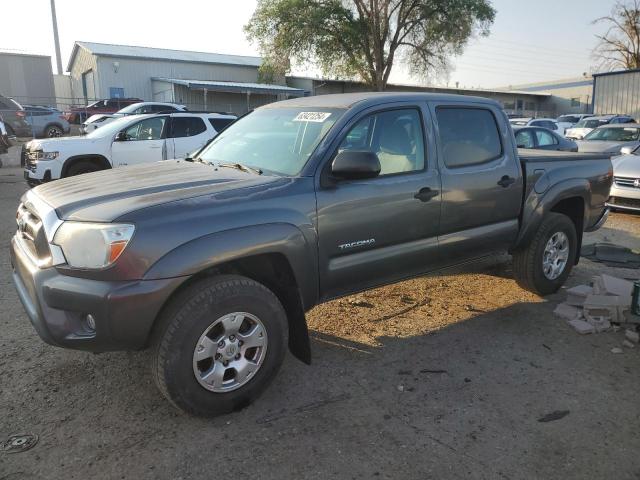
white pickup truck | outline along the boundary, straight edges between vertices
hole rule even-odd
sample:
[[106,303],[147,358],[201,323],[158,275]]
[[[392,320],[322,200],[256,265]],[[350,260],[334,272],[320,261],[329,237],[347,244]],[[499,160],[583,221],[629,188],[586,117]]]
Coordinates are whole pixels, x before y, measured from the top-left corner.
[[85,136],[78,136],[52,139],[32,140],[23,146],[22,158],[25,167],[24,174],[26,180],[31,186],[52,180],[100,170],[176,158],[185,158],[190,153],[199,149],[228,125],[235,120],[236,116],[214,113],[203,113],[178,112],[164,115],[134,115],[117,119]]

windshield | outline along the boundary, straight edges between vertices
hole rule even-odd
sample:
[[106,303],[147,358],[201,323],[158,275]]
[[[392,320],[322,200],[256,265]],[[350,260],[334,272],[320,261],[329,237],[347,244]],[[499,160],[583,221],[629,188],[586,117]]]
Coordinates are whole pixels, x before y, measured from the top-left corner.
[[213,163],[236,163],[263,170],[285,175],[294,175],[300,172],[318,144],[345,110],[307,107],[305,108],[264,108],[255,111],[231,125],[216,137],[214,141],[199,154],[198,160]]
[[575,128],[596,128],[609,122],[605,121],[607,120],[602,120],[584,119],[586,120],[582,120],[575,125]]
[[119,118],[112,121],[99,128],[94,130],[85,136],[87,138],[102,138],[114,135],[123,128],[134,121],[133,119],[138,117],[127,116],[125,117]]
[[556,122],[567,123],[577,123],[578,121],[578,117],[569,115],[565,115],[557,118]]
[[638,140],[640,133],[640,128],[628,127],[623,128],[599,128],[594,130],[585,136],[583,140],[596,140],[605,141],[626,142]]

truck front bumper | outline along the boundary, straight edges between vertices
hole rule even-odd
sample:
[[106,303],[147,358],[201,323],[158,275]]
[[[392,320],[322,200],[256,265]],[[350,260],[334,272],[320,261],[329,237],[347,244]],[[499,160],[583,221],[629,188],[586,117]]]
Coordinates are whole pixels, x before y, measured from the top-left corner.
[[[63,275],[54,268],[38,268],[27,255],[14,237],[11,243],[11,260],[13,271],[13,281],[25,310],[38,335],[47,343],[60,347],[97,352],[120,350],[137,350],[145,347],[154,322],[162,307],[173,291],[184,281],[185,277],[144,281],[100,281]],[[95,328],[91,328],[87,315],[93,316]]]

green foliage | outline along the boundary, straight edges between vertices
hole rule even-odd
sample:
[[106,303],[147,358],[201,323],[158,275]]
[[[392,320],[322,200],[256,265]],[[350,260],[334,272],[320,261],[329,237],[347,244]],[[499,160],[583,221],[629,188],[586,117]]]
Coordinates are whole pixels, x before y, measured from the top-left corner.
[[265,70],[272,75],[282,75],[290,69],[292,60],[302,63],[312,63],[318,66],[326,76],[357,77],[378,90],[384,90],[396,58],[408,64],[414,74],[424,74],[439,68],[446,68],[448,58],[461,52],[469,38],[476,34],[486,35],[495,17],[495,11],[488,0],[258,0],[257,8],[245,29],[248,38],[258,43],[265,61]]

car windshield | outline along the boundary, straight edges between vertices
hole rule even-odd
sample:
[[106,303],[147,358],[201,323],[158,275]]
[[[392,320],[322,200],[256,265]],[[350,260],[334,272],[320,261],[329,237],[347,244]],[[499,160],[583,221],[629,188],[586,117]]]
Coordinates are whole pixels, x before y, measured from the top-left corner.
[[257,169],[285,175],[294,175],[300,172],[317,146],[344,111],[340,109],[333,109],[309,107],[305,108],[263,108],[253,112],[234,123],[217,136],[199,155],[197,159],[204,162],[213,163],[240,164]]
[[557,118],[556,122],[567,123],[576,123],[578,122],[578,118],[574,116],[569,115],[565,115]]
[[136,116],[127,116],[125,117],[119,118],[112,121],[99,128],[94,130],[85,136],[87,138],[102,138],[114,135],[129,124],[133,122],[140,117]]
[[640,128],[632,127],[626,127],[624,128],[597,128],[585,136],[583,140],[596,140],[605,141],[626,142],[638,140],[640,133]]
[[596,128],[609,122],[605,121],[607,120],[602,120],[584,119],[586,120],[582,120],[575,125],[575,128]]

